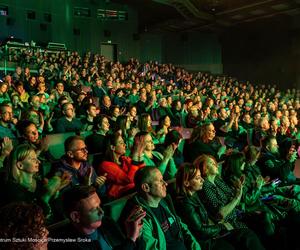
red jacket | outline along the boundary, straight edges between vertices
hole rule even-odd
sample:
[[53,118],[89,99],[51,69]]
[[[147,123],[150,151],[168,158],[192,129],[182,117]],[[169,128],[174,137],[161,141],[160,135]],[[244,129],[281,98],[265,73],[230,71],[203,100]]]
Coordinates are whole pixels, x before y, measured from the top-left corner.
[[144,164],[134,165],[131,158],[125,156],[121,156],[121,166],[120,166],[114,162],[108,161],[103,161],[97,169],[98,175],[102,175],[107,172],[108,195],[109,197],[116,198],[120,197],[124,194],[129,190],[134,188],[134,176],[136,171],[144,166]]

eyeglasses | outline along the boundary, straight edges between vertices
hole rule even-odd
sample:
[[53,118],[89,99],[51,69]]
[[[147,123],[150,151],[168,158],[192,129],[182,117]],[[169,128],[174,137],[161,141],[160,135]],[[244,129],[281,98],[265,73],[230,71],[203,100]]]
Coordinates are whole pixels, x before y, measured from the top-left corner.
[[81,151],[83,153],[88,152],[88,148],[86,147],[84,147],[79,149],[73,150],[76,152],[77,151]]

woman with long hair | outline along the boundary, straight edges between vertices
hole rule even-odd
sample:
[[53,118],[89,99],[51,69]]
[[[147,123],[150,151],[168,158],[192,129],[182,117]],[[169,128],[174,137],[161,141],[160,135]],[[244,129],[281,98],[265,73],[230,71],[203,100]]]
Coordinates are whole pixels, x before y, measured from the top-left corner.
[[[153,150],[156,148],[155,147],[151,134],[146,132],[141,132],[137,133],[136,138],[140,138],[140,140],[144,141],[143,156],[144,164],[147,166],[155,166],[160,170],[162,174],[166,179],[170,179],[174,177],[176,173],[177,169],[176,165],[174,161],[173,156],[174,152],[178,146],[175,143],[171,144],[165,148],[162,154],[160,152]],[[134,145],[135,148],[138,145]]]
[[191,137],[185,144],[184,149],[184,153],[185,161],[189,162],[193,162],[199,155],[203,154],[207,154],[211,155],[218,160],[222,159],[222,158],[225,153],[229,153],[229,151],[226,151],[226,146],[222,144],[219,138],[215,136],[216,132],[213,123],[208,123],[198,127],[194,128]]
[[190,163],[184,163],[179,168],[176,175],[176,188],[177,194],[175,203],[177,211],[183,220],[189,227],[193,234],[197,239],[202,247],[209,250],[224,249],[264,249],[254,232],[248,229],[234,229],[230,223],[223,221],[219,223],[212,223],[209,217],[210,216],[204,205],[199,197],[198,192],[202,190],[204,181],[201,175],[201,172],[198,166]]
[[144,166],[142,157],[144,144],[143,141],[139,140],[141,138],[137,138],[136,146],[133,151],[132,158],[125,156],[126,150],[126,145],[123,138],[121,134],[117,132],[115,132],[109,136],[108,141],[106,153],[104,159],[97,168],[97,173],[100,175],[107,174],[107,181],[106,181],[108,189],[107,194],[109,198],[117,198],[128,193],[128,192],[134,188],[134,184],[133,179],[136,171]]

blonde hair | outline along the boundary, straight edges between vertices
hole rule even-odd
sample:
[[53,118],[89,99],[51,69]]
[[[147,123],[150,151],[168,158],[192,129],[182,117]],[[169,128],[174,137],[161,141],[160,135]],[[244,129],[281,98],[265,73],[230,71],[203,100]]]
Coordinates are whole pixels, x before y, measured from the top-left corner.
[[20,170],[17,165],[17,162],[22,161],[27,158],[32,151],[36,151],[30,145],[26,144],[21,144],[14,148],[10,155],[9,168],[9,178],[10,178],[18,182],[19,182],[20,176]]

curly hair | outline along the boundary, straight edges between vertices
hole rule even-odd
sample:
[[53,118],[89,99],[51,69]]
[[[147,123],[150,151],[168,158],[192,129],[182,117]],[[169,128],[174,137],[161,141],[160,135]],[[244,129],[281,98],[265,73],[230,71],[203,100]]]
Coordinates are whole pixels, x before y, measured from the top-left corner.
[[[48,232],[44,224],[44,217],[42,209],[38,206],[33,204],[29,204],[22,202],[17,203],[11,203],[5,206],[0,209],[0,215],[1,219],[0,224],[0,238],[8,240],[0,247],[4,249],[19,250],[27,249],[26,250],[40,249],[37,246],[40,242],[47,241]],[[32,242],[27,239],[30,238],[40,240],[37,242]],[[22,242],[15,242],[13,238],[22,240]]]

